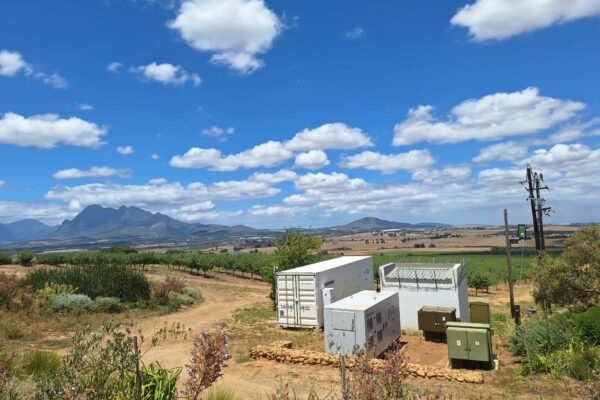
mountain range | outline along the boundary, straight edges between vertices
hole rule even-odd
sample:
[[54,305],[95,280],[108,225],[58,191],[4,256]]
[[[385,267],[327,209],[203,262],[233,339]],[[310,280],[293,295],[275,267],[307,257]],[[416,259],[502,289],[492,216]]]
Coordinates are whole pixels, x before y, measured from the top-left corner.
[[[283,230],[257,229],[243,225],[230,226],[214,224],[186,223],[160,213],[152,213],[136,207],[122,206],[118,209],[93,205],[89,205],[71,220],[66,220],[58,226],[48,226],[36,220],[29,219],[6,224],[0,224],[0,243],[4,243],[1,248],[11,250],[22,248],[40,249],[90,247],[121,244],[156,245],[161,243],[194,244],[207,243],[261,236],[278,236]],[[344,225],[307,230],[319,234],[331,234],[364,232],[388,229],[416,229],[444,227],[449,225],[434,223],[413,224],[389,221],[371,217],[366,217]]]
[[56,226],[48,226],[34,219],[26,219],[6,224],[0,223],[0,243],[4,242],[25,241],[33,240],[50,235],[56,231],[58,227]]
[[432,228],[447,227],[451,225],[436,223],[429,223],[427,222],[414,224],[390,221],[372,217],[367,217],[353,221],[347,224],[333,227],[331,228],[336,230],[345,231],[357,232],[374,231],[392,229],[415,229]]

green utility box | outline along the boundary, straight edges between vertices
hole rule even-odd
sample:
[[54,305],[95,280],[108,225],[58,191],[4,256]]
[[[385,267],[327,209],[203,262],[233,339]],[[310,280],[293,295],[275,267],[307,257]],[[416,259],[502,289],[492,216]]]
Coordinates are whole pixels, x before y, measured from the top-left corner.
[[458,322],[448,322],[446,325],[446,333],[448,346],[449,360],[452,368],[466,368],[491,369],[493,360],[492,343],[492,332],[489,324]]
[[456,308],[445,307],[423,306],[418,312],[418,322],[419,330],[423,331],[425,340],[438,341],[446,341],[446,322],[451,321],[456,321]]
[[487,324],[491,324],[491,319],[490,308],[488,299],[477,297],[469,299],[470,322],[476,323]]

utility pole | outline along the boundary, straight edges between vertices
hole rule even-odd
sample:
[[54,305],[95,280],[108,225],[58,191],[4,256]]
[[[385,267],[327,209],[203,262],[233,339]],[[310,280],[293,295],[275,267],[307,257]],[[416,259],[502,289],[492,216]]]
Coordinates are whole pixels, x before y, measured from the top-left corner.
[[545,201],[540,195],[540,190],[548,190],[548,187],[544,184],[543,188],[541,185],[543,183],[543,175],[535,173],[535,183],[537,206],[538,222],[538,226],[540,234],[540,249],[545,252],[545,240],[543,226],[543,215],[548,213],[550,209],[549,207],[543,207]]
[[540,243],[540,237],[538,224],[538,220],[536,208],[536,200],[534,194],[533,182],[534,182],[532,167],[528,163],[527,168],[526,177],[526,181],[521,183],[526,183],[528,184],[526,188],[528,192],[528,199],[530,200],[531,210],[533,219],[534,239],[535,237],[536,250],[539,250],[541,248]]
[[504,220],[505,228],[506,248],[507,256],[508,276],[509,292],[510,300],[511,316],[515,319],[515,307],[514,300],[513,281],[512,266],[511,249],[511,245],[509,236],[508,217],[507,209],[504,209]]
[[545,250],[545,240],[543,228],[543,215],[548,215],[551,210],[551,207],[544,207],[545,201],[541,196],[540,190],[549,190],[543,179],[543,175],[533,172],[531,165],[527,164],[526,180],[520,183],[525,185],[526,183],[525,189],[528,193],[528,199],[530,203],[532,215],[536,249],[538,253]]

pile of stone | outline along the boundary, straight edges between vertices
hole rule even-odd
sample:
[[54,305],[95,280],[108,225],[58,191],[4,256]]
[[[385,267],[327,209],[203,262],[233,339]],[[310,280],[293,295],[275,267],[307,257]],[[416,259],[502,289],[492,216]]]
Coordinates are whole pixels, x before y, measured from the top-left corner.
[[[254,359],[266,359],[281,362],[308,365],[317,365],[339,367],[340,363],[340,356],[317,351],[292,349],[292,343],[289,341],[277,341],[267,345],[258,345],[250,350],[250,357]],[[406,363],[405,366],[407,376],[480,384],[483,383],[483,374],[479,371],[458,370],[447,368],[442,368],[424,365]],[[373,359],[369,361],[374,371],[383,369],[387,361],[379,359]],[[349,369],[353,368],[357,362],[356,358],[350,357],[346,357],[345,364]]]

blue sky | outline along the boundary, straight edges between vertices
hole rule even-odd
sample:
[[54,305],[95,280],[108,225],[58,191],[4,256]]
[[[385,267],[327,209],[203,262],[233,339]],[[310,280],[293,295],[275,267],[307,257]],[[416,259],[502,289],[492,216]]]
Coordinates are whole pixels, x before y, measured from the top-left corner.
[[164,0],[44,1],[4,1],[0,8],[0,222],[32,217],[51,224],[70,218],[88,204],[133,205],[188,221],[259,226],[324,226],[369,215],[406,222],[435,221],[457,224],[501,222],[503,208],[508,207],[515,221],[529,222],[526,194],[519,184],[528,161],[545,174],[556,223],[599,220],[600,179],[592,172],[600,170],[600,1],[522,0],[417,1],[387,2],[346,1]]

